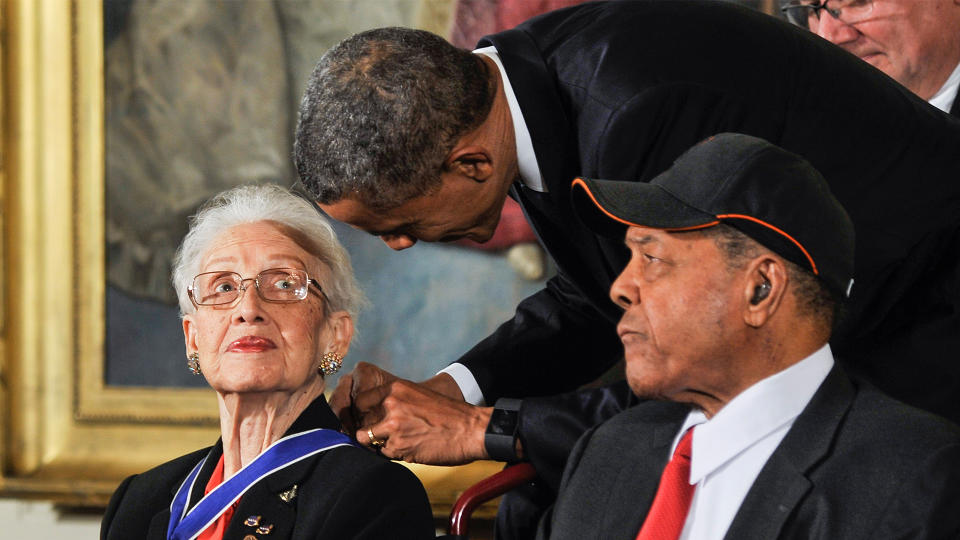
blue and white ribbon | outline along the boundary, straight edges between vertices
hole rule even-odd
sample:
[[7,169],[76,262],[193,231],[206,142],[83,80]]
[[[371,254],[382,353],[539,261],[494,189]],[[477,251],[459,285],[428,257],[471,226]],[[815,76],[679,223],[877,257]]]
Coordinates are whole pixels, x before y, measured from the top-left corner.
[[349,437],[337,431],[328,429],[316,429],[285,437],[275,442],[246,466],[201,499],[191,510],[187,510],[190,495],[199,472],[206,461],[206,457],[196,465],[178,489],[170,508],[171,513],[167,534],[167,540],[193,540],[208,527],[256,483],[274,472],[306,458],[339,446],[360,446]]

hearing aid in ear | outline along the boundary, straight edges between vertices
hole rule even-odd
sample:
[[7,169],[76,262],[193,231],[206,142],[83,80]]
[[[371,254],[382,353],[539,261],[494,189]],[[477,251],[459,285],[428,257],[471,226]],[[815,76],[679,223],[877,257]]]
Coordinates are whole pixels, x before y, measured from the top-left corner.
[[764,282],[756,287],[750,302],[753,306],[758,304],[768,297],[771,289],[771,284],[765,280]]

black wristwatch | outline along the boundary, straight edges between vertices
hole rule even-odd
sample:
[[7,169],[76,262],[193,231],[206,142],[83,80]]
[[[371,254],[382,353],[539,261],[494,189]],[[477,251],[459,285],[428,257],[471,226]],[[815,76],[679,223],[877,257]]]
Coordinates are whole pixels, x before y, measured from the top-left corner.
[[518,460],[515,448],[517,433],[519,410],[522,400],[509,398],[498,399],[485,432],[484,442],[486,450],[491,459],[499,461],[513,462]]

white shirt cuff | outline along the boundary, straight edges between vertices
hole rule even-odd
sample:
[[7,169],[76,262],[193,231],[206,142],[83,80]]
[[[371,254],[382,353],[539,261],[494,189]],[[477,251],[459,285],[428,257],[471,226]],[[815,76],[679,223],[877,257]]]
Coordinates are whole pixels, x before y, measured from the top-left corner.
[[445,373],[451,376],[460,389],[465,401],[473,405],[480,406],[485,406],[485,401],[481,390],[475,378],[468,368],[462,364],[458,363],[454,363],[439,371],[438,373]]

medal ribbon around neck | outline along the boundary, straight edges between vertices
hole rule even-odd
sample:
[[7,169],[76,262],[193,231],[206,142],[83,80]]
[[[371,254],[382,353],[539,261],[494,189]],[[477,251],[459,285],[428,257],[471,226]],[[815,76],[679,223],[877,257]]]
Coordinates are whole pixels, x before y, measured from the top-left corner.
[[167,540],[193,540],[256,483],[274,472],[306,458],[338,446],[361,446],[348,436],[331,429],[317,429],[284,437],[274,443],[247,465],[204,497],[191,510],[187,510],[190,495],[199,472],[206,461],[206,457],[196,465],[178,489],[170,508],[171,513],[167,534]]

